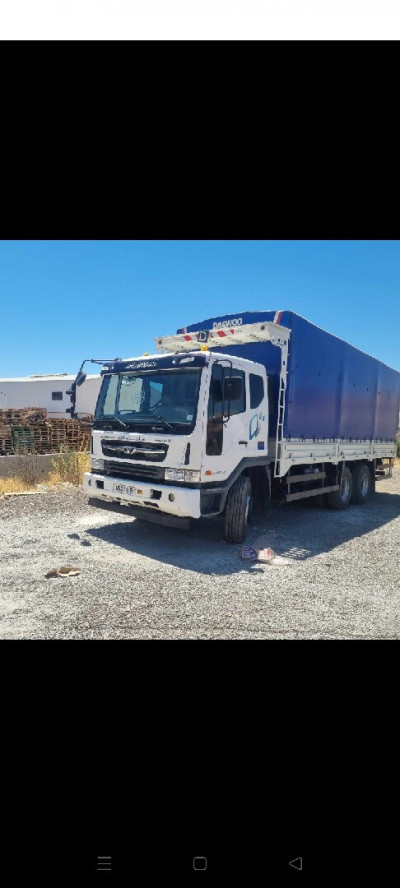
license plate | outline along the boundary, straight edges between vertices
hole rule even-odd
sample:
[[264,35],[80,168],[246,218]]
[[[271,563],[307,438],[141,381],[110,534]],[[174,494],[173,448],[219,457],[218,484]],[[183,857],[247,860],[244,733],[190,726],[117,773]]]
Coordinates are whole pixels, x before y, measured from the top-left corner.
[[136,487],[131,485],[121,484],[117,483],[113,483],[113,492],[115,492],[121,494],[125,494],[132,495],[136,494]]

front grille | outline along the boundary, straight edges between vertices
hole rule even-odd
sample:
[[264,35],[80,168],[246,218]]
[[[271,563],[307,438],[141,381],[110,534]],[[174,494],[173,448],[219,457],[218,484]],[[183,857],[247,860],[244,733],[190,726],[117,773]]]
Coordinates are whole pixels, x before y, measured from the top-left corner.
[[103,455],[110,457],[120,457],[126,460],[136,460],[156,462],[164,462],[168,449],[168,445],[161,443],[133,442],[128,441],[102,440],[102,449]]
[[164,481],[164,469],[160,467],[151,465],[128,465],[120,462],[116,462],[107,460],[104,464],[104,469],[106,474],[113,475],[119,477],[126,477],[133,480],[139,480]]

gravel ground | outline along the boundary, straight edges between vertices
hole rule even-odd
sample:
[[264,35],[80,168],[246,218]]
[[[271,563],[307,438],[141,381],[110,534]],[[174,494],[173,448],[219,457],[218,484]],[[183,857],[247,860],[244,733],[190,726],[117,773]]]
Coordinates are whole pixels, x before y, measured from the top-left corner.
[[[238,546],[224,542],[222,521],[198,522],[190,532],[153,525],[89,507],[83,491],[68,487],[28,496],[0,498],[0,639],[123,639],[374,638],[400,638],[400,466],[395,467],[393,478],[378,480],[376,496],[365,506],[352,506],[342,513],[316,507],[312,502],[273,506],[269,516],[251,529],[246,543],[258,547],[271,546],[287,563],[274,565],[243,562],[238,555]],[[79,576],[45,579],[46,572],[63,564],[79,567]]]

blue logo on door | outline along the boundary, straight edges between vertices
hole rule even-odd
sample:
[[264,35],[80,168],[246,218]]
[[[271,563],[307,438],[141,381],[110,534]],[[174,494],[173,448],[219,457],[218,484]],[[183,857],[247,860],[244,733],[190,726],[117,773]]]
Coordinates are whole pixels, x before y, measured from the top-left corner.
[[249,438],[250,440],[256,437],[260,431],[260,427],[258,414],[255,414],[250,421],[249,426]]

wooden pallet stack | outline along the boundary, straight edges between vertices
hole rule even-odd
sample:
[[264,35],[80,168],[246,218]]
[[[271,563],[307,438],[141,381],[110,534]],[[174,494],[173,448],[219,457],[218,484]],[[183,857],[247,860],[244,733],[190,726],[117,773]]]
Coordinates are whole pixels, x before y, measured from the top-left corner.
[[0,454],[5,455],[13,452],[13,445],[11,425],[6,423],[7,422],[0,417]]
[[11,425],[29,425],[33,422],[39,422],[45,420],[47,415],[47,412],[45,408],[33,407],[28,408],[9,408],[0,410],[0,423],[4,422]]
[[35,448],[36,452],[42,454],[51,452],[51,424],[49,420],[44,420],[34,424],[33,429]]
[[0,455],[12,454],[18,451],[44,453],[56,453],[65,447],[72,450],[84,450],[89,448],[90,432],[92,417],[87,415],[82,422],[72,419],[48,418],[46,409],[40,408],[0,409]]
[[78,424],[79,426],[79,450],[89,450],[90,442],[91,431],[91,427],[93,420],[93,416],[90,416],[82,418]]
[[63,445],[67,443],[66,439],[67,433],[67,424],[72,420],[62,419],[51,419],[51,450],[52,452],[60,450],[60,445]]

